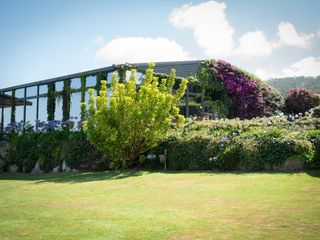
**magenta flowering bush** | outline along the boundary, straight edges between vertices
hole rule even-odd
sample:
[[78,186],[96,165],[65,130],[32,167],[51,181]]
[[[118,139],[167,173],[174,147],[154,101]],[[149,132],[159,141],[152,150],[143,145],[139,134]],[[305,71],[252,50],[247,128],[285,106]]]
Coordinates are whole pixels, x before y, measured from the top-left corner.
[[204,63],[211,74],[212,85],[216,81],[220,82],[225,88],[229,96],[235,104],[235,116],[236,116],[242,119],[249,119],[256,117],[268,116],[280,109],[283,103],[283,99],[280,93],[270,87],[255,76],[233,66],[229,63],[224,61],[209,60]]

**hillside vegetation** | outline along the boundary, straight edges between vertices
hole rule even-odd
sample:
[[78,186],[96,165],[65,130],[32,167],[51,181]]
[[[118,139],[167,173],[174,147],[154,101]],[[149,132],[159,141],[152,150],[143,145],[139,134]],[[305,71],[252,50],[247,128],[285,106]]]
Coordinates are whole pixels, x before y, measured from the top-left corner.
[[276,88],[277,89],[285,96],[287,95],[287,91],[292,88],[306,88],[315,92],[316,93],[320,94],[320,76],[316,77],[306,77],[302,76],[300,77],[296,77],[278,78],[272,79],[267,81],[268,84]]

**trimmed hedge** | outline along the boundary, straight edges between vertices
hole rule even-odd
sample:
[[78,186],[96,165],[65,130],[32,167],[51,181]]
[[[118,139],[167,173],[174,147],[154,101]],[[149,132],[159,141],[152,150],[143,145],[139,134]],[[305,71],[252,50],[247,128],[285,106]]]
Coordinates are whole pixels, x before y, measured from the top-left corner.
[[[305,169],[320,168],[320,118],[302,117],[292,122],[288,121],[284,117],[262,118],[242,121],[238,119],[195,122],[191,122],[178,129],[174,129],[156,148],[140,157],[140,165],[133,166],[148,169],[164,169],[158,158],[150,159],[146,156],[150,153],[158,155],[167,153],[167,169],[174,170],[247,170],[251,171],[268,170],[281,170],[287,160],[298,160],[302,162]],[[30,172],[39,159],[41,167],[45,172],[50,172],[55,166],[61,166],[64,160],[72,168],[83,170],[93,170],[98,171],[112,169],[108,160],[87,141],[84,132],[56,131],[46,133],[0,134],[0,158],[4,163],[4,170],[15,164],[19,167],[19,172]],[[2,148],[5,142],[9,143],[9,151],[3,159]]]
[[41,133],[32,133],[18,134],[14,133],[8,134],[2,134],[0,137],[0,141],[9,143],[10,148],[4,159],[4,169],[7,170],[10,165],[17,165],[20,172],[31,172],[31,171],[39,159],[41,169],[49,173],[55,166],[61,166],[63,161],[66,161],[67,165],[75,169],[98,170],[103,170],[107,169],[107,164],[100,164],[102,158],[101,154],[87,141],[84,133],[80,132],[58,131],[51,131],[53,132]]

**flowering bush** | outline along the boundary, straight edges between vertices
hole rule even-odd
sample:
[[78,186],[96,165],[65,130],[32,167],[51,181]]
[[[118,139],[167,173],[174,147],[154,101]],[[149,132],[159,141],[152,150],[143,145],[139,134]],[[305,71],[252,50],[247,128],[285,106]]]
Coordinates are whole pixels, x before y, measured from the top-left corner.
[[281,94],[271,87],[267,85],[255,76],[233,66],[229,63],[222,61],[209,60],[204,63],[210,74],[212,84],[219,82],[224,86],[229,96],[235,104],[235,115],[242,119],[250,119],[254,117],[268,116],[280,109],[283,102]]
[[287,97],[285,101],[285,104],[287,112],[292,113],[304,113],[317,105],[318,105],[318,96],[311,91],[307,89],[301,88],[296,88],[294,89],[290,89],[287,94]]
[[170,128],[172,123],[177,124],[181,123],[185,120],[179,113],[178,104],[186,89],[187,80],[182,80],[179,87],[174,94],[173,89],[175,82],[175,70],[172,70],[169,79],[163,79],[159,85],[158,78],[153,76],[153,64],[146,71],[144,80],[137,91],[136,78],[136,69],[132,70],[130,79],[124,83],[119,83],[117,73],[114,72],[110,90],[111,97],[107,97],[107,85],[106,81],[101,81],[101,88],[99,92],[99,96],[94,97],[94,90],[89,88],[89,103],[83,127],[87,135],[90,142],[99,150],[112,160],[113,168],[121,167],[132,166],[141,154],[153,147],[162,139]]

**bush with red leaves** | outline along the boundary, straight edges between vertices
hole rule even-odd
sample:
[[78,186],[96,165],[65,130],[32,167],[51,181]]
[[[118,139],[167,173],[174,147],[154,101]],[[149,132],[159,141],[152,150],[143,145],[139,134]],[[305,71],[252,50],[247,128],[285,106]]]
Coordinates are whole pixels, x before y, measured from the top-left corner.
[[296,114],[300,113],[304,113],[314,107],[318,105],[318,97],[316,94],[309,90],[304,88],[297,88],[293,89],[290,89],[287,94],[287,98],[285,100],[285,107],[287,112],[290,113],[296,113]]

